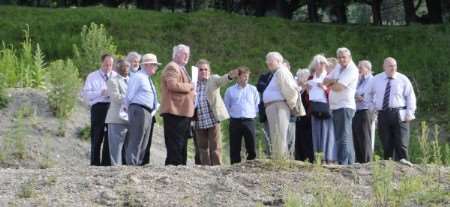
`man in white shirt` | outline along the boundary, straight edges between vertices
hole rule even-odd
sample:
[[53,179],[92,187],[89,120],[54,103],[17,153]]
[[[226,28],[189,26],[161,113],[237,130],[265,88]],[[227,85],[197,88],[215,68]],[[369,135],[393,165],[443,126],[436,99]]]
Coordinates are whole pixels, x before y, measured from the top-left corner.
[[397,71],[397,63],[395,59],[391,57],[385,59],[383,66],[384,72],[376,75],[373,79],[366,93],[372,109],[378,110],[378,128],[384,151],[384,159],[388,159],[392,158],[405,164],[412,165],[408,160],[409,128],[409,122],[415,119],[416,101],[416,97],[410,80],[404,75],[398,72]]
[[[88,75],[83,89],[83,96],[90,106],[91,116],[91,159],[90,164],[97,166],[110,166],[110,159],[107,132],[107,126],[105,123],[106,116],[110,105],[110,98],[107,92],[107,81],[117,75],[112,69],[114,60],[111,54],[104,54],[101,58],[102,64],[101,68],[93,72]],[[100,153],[101,148],[102,149],[101,156]]]
[[267,116],[268,119],[273,159],[283,159],[287,158],[288,154],[287,136],[289,123],[291,115],[291,110],[296,107],[298,96],[297,86],[292,74],[283,64],[283,56],[278,52],[269,52],[266,56],[266,63],[270,71],[274,73],[268,85],[263,93],[263,100]]
[[339,48],[337,51],[337,57],[339,63],[330,75],[330,78],[326,78],[323,83],[331,88],[329,99],[330,107],[332,111],[337,151],[337,155],[338,163],[342,165],[349,165],[353,164],[355,160],[355,156],[352,131],[352,120],[356,109],[355,96],[359,74],[356,66],[352,60],[352,58],[350,50],[346,48]]

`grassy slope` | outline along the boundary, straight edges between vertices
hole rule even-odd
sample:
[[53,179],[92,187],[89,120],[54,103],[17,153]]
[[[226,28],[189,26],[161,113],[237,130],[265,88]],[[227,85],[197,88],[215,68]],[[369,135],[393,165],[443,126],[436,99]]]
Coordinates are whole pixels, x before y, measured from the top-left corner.
[[[399,62],[399,70],[416,80],[419,100],[419,111],[430,112],[444,122],[448,122],[448,105],[450,98],[449,82],[450,25],[397,27],[380,27],[357,25],[344,25],[308,24],[267,17],[263,18],[245,17],[218,12],[200,12],[188,14],[179,13],[175,14],[136,10],[97,8],[63,9],[43,9],[0,6],[0,40],[17,46],[22,39],[25,24],[29,24],[34,42],[39,42],[49,60],[72,57],[72,45],[80,42],[79,35],[82,26],[93,22],[105,24],[118,46],[119,53],[124,54],[131,50],[136,50],[142,53],[149,52],[156,53],[161,62],[166,63],[170,60],[172,46],[182,42],[192,47],[192,64],[200,57],[211,60],[214,72],[222,73],[239,65],[247,65],[253,70],[252,81],[264,70],[264,56],[269,51],[278,50],[290,61],[294,68],[306,67],[313,55],[321,52],[332,57],[338,47],[345,46],[351,48],[355,60],[368,59],[372,61],[376,72],[381,71],[382,60],[387,56],[395,56]],[[227,144],[224,148],[225,159],[227,155]],[[223,130],[226,135],[227,126],[225,122]],[[414,137],[419,129],[413,129]],[[258,136],[262,136],[259,131]]]
[[395,27],[349,26],[298,23],[277,18],[267,18],[245,17],[217,12],[201,12],[189,14],[175,14],[136,10],[97,8],[65,9],[46,9],[7,7],[0,7],[0,40],[18,45],[22,38],[22,31],[26,23],[30,25],[32,38],[41,44],[49,59],[72,57],[72,45],[78,43],[81,27],[91,22],[102,23],[108,28],[118,45],[119,52],[123,54],[131,50],[156,53],[164,64],[169,60],[172,46],[178,43],[184,43],[192,46],[192,63],[201,57],[211,59],[213,70],[220,73],[239,65],[247,65],[257,74],[264,70],[264,55],[269,51],[278,50],[290,61],[294,68],[305,67],[314,54],[322,53],[332,57],[337,47],[345,46],[351,48],[355,60],[368,59],[374,62],[374,71],[380,71],[383,58],[387,56],[395,56],[399,61],[399,69],[419,82],[421,105],[432,111],[441,111],[446,109],[448,100],[442,101],[442,95],[448,94],[447,85],[449,74],[448,70],[450,49],[450,25],[430,26]]

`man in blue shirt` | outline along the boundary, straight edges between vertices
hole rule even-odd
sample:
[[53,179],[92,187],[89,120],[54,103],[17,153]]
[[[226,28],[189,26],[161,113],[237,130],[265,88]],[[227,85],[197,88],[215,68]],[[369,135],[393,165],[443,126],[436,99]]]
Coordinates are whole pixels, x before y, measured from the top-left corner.
[[131,76],[128,87],[125,103],[128,107],[129,125],[129,138],[125,152],[127,165],[142,165],[147,146],[152,140],[149,140],[151,129],[151,125],[154,113],[151,113],[156,109],[158,104],[156,88],[151,79],[151,77],[155,74],[157,69],[160,64],[157,60],[157,57],[153,54],[145,54],[142,59],[142,69],[135,73],[135,75]]
[[255,124],[255,118],[258,111],[258,106],[260,99],[258,92],[255,86],[248,84],[250,72],[247,67],[239,67],[239,77],[237,83],[226,90],[224,101],[231,118],[229,127],[230,141],[230,158],[231,164],[238,163],[242,160],[240,155],[242,138],[243,136],[244,138],[247,155],[247,160],[252,160],[256,158],[256,146],[255,142],[256,135]]

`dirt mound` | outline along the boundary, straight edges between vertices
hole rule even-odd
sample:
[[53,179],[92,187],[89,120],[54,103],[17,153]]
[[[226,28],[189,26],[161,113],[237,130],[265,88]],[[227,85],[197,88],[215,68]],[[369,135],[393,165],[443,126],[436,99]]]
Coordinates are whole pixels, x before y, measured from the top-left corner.
[[[247,162],[239,165],[216,167],[185,166],[175,167],[159,167],[155,166],[135,167],[79,167],[38,170],[25,169],[21,170],[0,169],[0,205],[33,206],[228,206],[283,206],[288,205],[295,206],[301,204],[311,205],[318,201],[349,202],[354,206],[371,206],[375,205],[372,201],[374,197],[372,188],[373,178],[373,164],[357,165],[351,167],[329,166],[323,167],[297,162],[276,162],[263,160]],[[409,167],[390,162],[385,162],[393,166],[395,171],[392,183],[396,186],[405,185],[399,181],[405,177],[415,178],[426,175],[423,167]],[[441,177],[440,182],[443,191],[449,193],[449,168],[435,168]],[[440,199],[437,206],[446,206],[450,201]],[[429,203],[415,204],[407,201],[408,206],[428,206]],[[314,200],[323,195],[323,200]],[[417,196],[413,201],[419,200]]]

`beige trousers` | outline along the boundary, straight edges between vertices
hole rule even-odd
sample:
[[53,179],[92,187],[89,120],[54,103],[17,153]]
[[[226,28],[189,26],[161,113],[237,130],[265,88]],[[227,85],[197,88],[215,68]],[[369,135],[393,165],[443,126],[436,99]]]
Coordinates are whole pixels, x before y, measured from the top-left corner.
[[288,152],[287,137],[290,115],[290,110],[288,106],[285,102],[278,102],[269,105],[266,109],[267,118],[268,118],[269,127],[271,143],[272,153],[272,159],[284,159],[288,158]]

